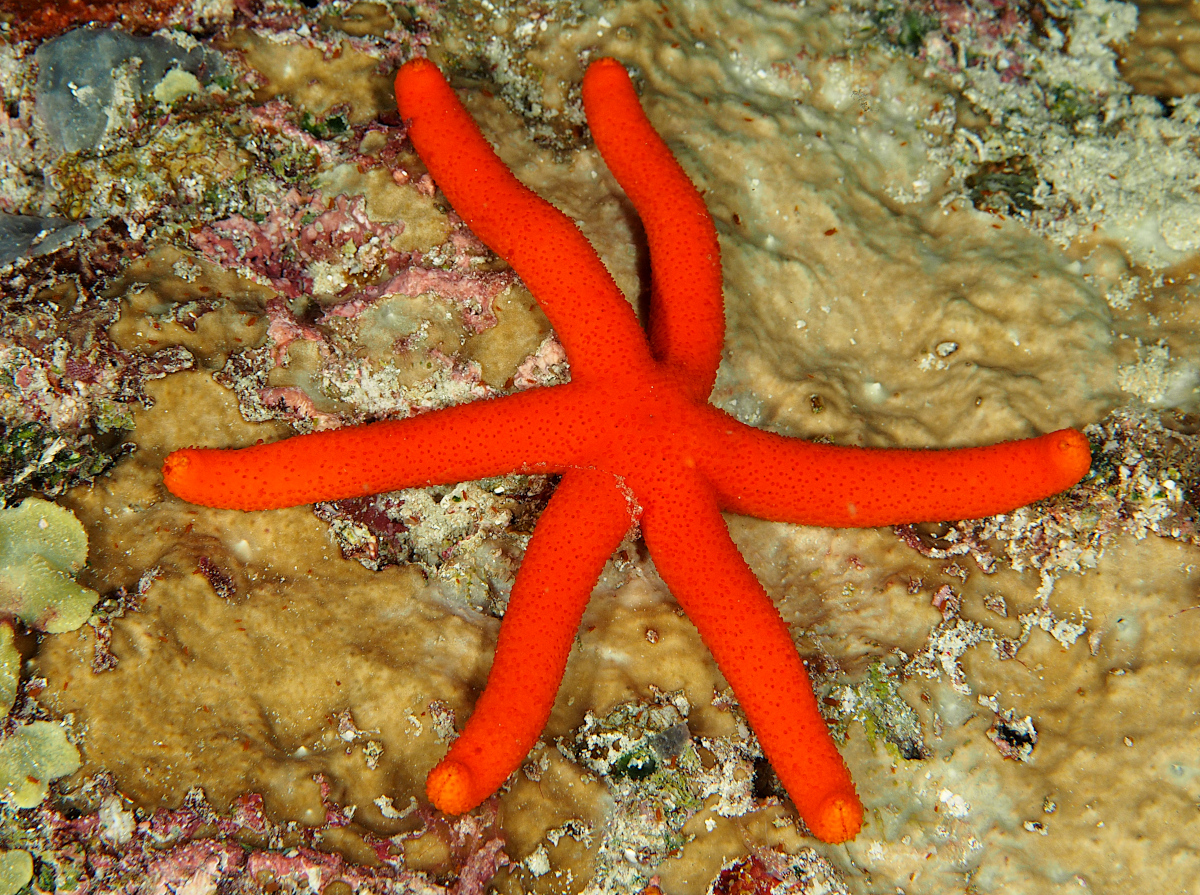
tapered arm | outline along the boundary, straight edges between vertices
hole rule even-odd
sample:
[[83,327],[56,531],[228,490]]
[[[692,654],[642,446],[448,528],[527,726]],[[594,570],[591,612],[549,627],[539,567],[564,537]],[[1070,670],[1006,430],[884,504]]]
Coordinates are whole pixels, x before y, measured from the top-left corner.
[[572,220],[520,183],[498,158],[437,68],[426,59],[414,59],[399,68],[394,87],[400,114],[410,120],[409,137],[439,187],[475,234],[516,270],[541,306],[566,350],[574,377],[595,378],[608,377],[632,364],[643,365],[649,362],[649,352],[635,314],[585,237]]
[[807,674],[784,621],[731,540],[711,489],[696,475],[662,480],[663,489],[646,500],[641,529],[661,577],[699,632],[738,699],[768,758],[807,826],[823,841],[837,843],[853,838],[861,827],[863,810],[846,767],[829,734],[820,712]]
[[693,395],[705,401],[711,392],[722,351],[724,335],[723,283],[716,229],[701,196],[646,117],[623,65],[608,57],[591,64],[583,80],[582,94],[589,127],[598,149],[635,208],[645,228],[650,254],[652,285],[650,344],[658,361],[680,368]]
[[567,471],[537,524],[510,597],[488,681],[461,736],[427,778],[427,794],[432,804],[447,813],[458,814],[469,811],[497,790],[526,757],[549,718],[581,617],[604,565],[631,527],[630,505],[613,475],[593,470]]
[[516,472],[562,472],[594,436],[594,424],[571,414],[573,386],[566,384],[453,407],[401,420],[297,436],[282,441],[233,450],[194,448],[175,451],[166,458],[162,472],[167,489],[180,498],[200,505],[247,510],[270,509],[374,494],[402,488],[451,483]]
[[705,460],[705,472],[716,486],[721,509],[771,520],[832,527],[868,527],[926,521],[954,521],[1004,513],[1062,491],[1077,483],[1088,471],[1091,461],[1088,439],[1075,429],[1064,429],[1033,438],[980,447],[936,450],[873,449],[816,444],[751,428],[714,409],[713,413],[724,417],[722,449]]

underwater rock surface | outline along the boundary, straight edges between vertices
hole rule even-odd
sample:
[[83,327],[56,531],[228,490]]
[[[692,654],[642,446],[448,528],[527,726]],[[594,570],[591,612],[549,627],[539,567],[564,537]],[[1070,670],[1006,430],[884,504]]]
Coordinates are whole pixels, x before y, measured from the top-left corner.
[[[122,420],[130,450],[110,472],[62,498],[85,523],[93,548],[81,582],[102,594],[94,625],[43,640],[26,675],[45,678],[39,710],[74,716],[83,765],[43,828],[105,830],[129,878],[207,890],[269,863],[274,880],[303,889],[314,871],[357,888],[381,855],[431,886],[509,892],[729,892],[740,879],[796,891],[1176,891],[1197,875],[1200,727],[1187,709],[1200,661],[1196,534],[1198,374],[1194,98],[1152,100],[1119,79],[1112,47],[1132,32],[1132,7],[1108,2],[1047,6],[1044,19],[1007,4],[548,3],[537,7],[493,0],[437,9],[418,3],[260,4],[201,46],[234,73],[220,85],[192,67],[198,90],[154,103],[156,119],[120,115],[74,157],[52,136],[34,148],[58,165],[49,181],[0,182],[4,210],[59,217],[105,215],[121,238],[13,262],[6,371],[60,420],[100,392],[103,371],[147,397]],[[982,524],[839,532],[730,518],[735,538],[790,625],[816,679],[869,815],[863,834],[842,849],[813,842],[778,793],[712,661],[635,541],[613,557],[585,618],[554,713],[539,748],[471,834],[422,808],[424,775],[466,717],[485,678],[510,577],[542,494],[508,481],[352,505],[243,515],[181,504],[163,490],[158,468],[166,452],[187,445],[237,446],[564,381],[570,367],[530,295],[448,211],[406,142],[390,98],[389,71],[417,51],[446,67],[470,110],[516,175],[579,222],[635,305],[648,290],[641,230],[582,126],[576,89],[587,58],[611,53],[633,68],[647,112],[703,192],[721,233],[729,329],[715,402],[755,426],[847,444],[949,447],[1095,423],[1096,477],[1074,496]],[[7,150],[35,131],[33,48],[4,50]],[[46,309],[109,301],[104,341],[66,323],[52,351]],[[70,96],[65,62],[54,93],[82,134],[99,120]],[[157,45],[158,83],[121,75],[147,105],[178,50]],[[163,828],[181,850],[170,872],[149,863]]]

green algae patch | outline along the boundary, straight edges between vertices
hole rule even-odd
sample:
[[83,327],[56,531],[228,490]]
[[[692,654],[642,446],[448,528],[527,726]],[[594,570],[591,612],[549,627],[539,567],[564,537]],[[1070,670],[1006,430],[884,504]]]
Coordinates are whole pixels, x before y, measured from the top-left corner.
[[17,849],[6,851],[0,851],[0,895],[13,895],[20,890],[32,879],[33,871],[33,862],[30,853],[22,849]]
[[76,629],[89,618],[98,599],[96,592],[75,582],[74,577],[82,568],[86,560],[88,547],[87,536],[80,521],[68,510],[39,498],[27,498],[16,508],[0,511],[0,614],[17,617],[31,628],[52,633],[60,633]]
[[47,794],[49,782],[77,771],[81,764],[79,752],[69,741],[63,728],[55,722],[36,721],[16,729],[0,743],[0,799],[16,808],[31,808],[40,804]]
[[926,759],[930,753],[923,740],[922,727],[919,717],[899,692],[903,678],[899,670],[877,660],[868,669],[866,678],[857,684],[840,687],[833,694],[840,704],[840,714],[843,719],[837,725],[838,739],[844,739],[846,726],[850,720],[858,720],[864,725],[868,740],[873,746],[876,739],[882,739],[888,750],[895,757],[911,760]]
[[0,626],[0,715],[7,716],[15,702],[22,663],[21,656],[14,644],[14,632],[11,622],[2,622]]
[[[75,582],[74,577],[82,568],[87,558],[88,540],[82,525],[71,511],[39,498],[27,498],[16,508],[0,510],[0,616],[7,617],[0,625],[0,708],[6,716],[17,699],[22,659],[14,644],[13,617],[18,618],[30,628],[57,634],[79,628],[91,615],[98,593]],[[50,782],[78,770],[81,756],[60,725],[43,720],[16,727],[0,741],[0,800],[15,808],[31,808],[43,802]],[[29,855],[19,850],[0,853],[0,895],[20,889],[28,880]]]

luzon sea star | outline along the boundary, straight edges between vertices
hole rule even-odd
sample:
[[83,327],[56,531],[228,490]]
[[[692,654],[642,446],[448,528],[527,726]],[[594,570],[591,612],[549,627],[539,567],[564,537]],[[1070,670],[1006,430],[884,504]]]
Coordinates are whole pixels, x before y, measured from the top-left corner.
[[636,525],[662,578],[711,651],[800,815],[816,837],[831,843],[853,839],[863,823],[863,806],[820,713],[803,662],[777,610],[729,537],[722,511],[811,526],[864,527],[981,517],[1011,510],[1076,484],[1091,464],[1088,442],[1073,428],[992,446],[946,450],[873,449],[816,444],[751,428],[707,403],[722,352],[724,328],[721,266],[715,226],[699,194],[645,116],[624,67],[610,58],[592,63],[583,81],[583,102],[595,144],[643,221],[653,270],[649,338],[596,253],[571,220],[522,185],[500,161],[434,64],[418,58],[400,67],[394,89],[411,141],[436,182],[470,228],[521,276],[549,319],[571,362],[569,383],[387,421],[233,450],[191,448],[174,452],[165,461],[163,476],[170,492],[192,503],[245,510],[277,508],[519,472],[561,474],[561,482],[536,525],[503,618],[490,676],[464,730],[426,780],[429,801],[446,813],[465,813],[495,792],[526,757],[548,719],[585,606],[608,557]]

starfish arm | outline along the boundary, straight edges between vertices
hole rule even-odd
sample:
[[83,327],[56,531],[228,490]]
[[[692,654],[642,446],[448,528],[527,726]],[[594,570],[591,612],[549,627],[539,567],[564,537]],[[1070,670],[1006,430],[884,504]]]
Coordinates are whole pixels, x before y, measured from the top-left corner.
[[486,685],[461,736],[453,744],[444,759],[429,773],[426,789],[430,802],[447,813],[460,814],[473,808],[497,790],[526,757],[549,718],[581,617],[604,565],[629,530],[632,520],[629,501],[614,476],[602,471],[579,469],[567,471],[537,524],[518,575],[501,626],[495,656]]
[[648,496],[638,491],[645,504],[642,520],[643,535],[659,573],[700,634],[737,697],[766,754],[802,818],[817,837],[830,843],[851,840],[861,827],[863,811],[847,769],[830,736],[819,710],[806,672],[785,623],[730,538],[710,487],[697,476],[659,479]]
[[405,419],[292,437],[281,441],[238,449],[190,448],[173,452],[164,461],[163,476],[167,489],[180,498],[200,505],[245,510],[271,509],[374,494],[402,488],[466,481],[513,472],[561,472],[590,441],[594,425],[574,414],[577,387],[570,383],[438,410]]
[[414,59],[399,68],[394,87],[401,116],[411,120],[408,133],[416,150],[456,211],[479,237],[518,272],[546,314],[566,350],[574,377],[608,378],[629,366],[644,367],[650,359],[644,335],[632,310],[594,250],[572,220],[520,183],[493,151],[438,69],[426,59]]
[[701,196],[643,112],[625,68],[614,59],[604,58],[592,63],[583,80],[582,94],[590,130],[603,158],[636,209],[645,228],[650,254],[652,281],[650,343],[657,360],[681,368],[694,396],[706,400],[712,389],[723,346],[724,320],[720,255],[715,226]]
[[833,527],[869,527],[925,521],[952,521],[1005,513],[1060,492],[1077,483],[1089,470],[1091,459],[1088,439],[1075,429],[1063,429],[1037,437],[972,448],[914,450],[861,448],[816,444],[751,428],[714,409],[721,419],[713,428],[719,432],[720,448],[705,459],[705,473],[715,485],[721,507],[728,511],[778,521]]

